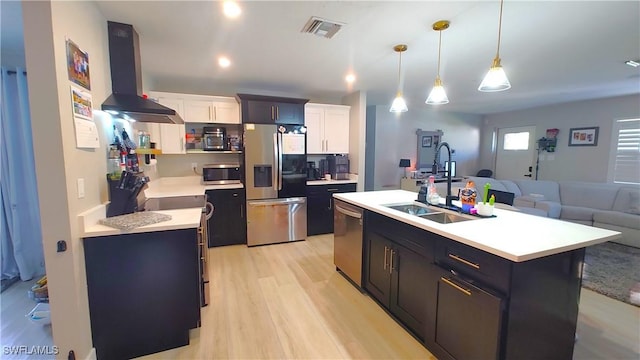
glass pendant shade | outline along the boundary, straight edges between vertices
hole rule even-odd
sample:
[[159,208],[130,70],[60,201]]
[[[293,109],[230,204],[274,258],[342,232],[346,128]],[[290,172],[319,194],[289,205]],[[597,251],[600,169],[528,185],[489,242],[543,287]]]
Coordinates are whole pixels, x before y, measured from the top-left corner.
[[434,86],[429,95],[425,103],[431,105],[446,104],[450,102],[446,94],[445,90],[439,77],[438,77],[435,82]]
[[503,68],[501,67],[499,58],[496,58],[492,66],[486,75],[478,88],[479,91],[484,92],[494,92],[503,91],[512,87],[509,81]]
[[403,97],[401,92],[398,92],[395,99],[393,101],[390,110],[390,112],[395,112],[395,113],[408,111],[408,110],[405,99]]

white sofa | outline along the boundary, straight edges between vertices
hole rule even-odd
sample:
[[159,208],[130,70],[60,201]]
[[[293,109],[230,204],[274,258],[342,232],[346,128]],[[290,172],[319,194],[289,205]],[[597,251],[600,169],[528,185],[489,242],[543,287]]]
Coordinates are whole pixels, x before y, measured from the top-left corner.
[[491,178],[470,177],[466,180],[473,180],[480,192],[486,182],[490,183],[492,189],[511,192],[515,194],[514,207],[529,213],[622,232],[623,237],[615,242],[635,247],[640,248],[640,186],[620,184],[613,184],[567,181],[511,180],[498,180]]

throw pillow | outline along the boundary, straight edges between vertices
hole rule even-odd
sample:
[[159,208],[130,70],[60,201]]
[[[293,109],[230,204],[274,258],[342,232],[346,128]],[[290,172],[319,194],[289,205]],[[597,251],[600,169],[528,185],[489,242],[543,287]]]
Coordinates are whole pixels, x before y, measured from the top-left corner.
[[633,214],[640,215],[640,193],[638,192],[631,192],[630,195],[630,206],[628,210],[625,212]]

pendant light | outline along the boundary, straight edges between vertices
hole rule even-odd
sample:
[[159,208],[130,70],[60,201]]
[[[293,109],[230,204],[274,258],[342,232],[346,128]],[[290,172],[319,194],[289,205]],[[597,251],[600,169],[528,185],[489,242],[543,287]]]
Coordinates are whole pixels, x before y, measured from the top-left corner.
[[512,87],[501,65],[501,60],[499,55],[501,36],[501,28],[503,5],[503,0],[501,0],[500,5],[498,40],[498,44],[496,56],[491,67],[478,88],[479,91],[484,92],[495,92],[507,90]]
[[442,31],[448,28],[451,23],[447,20],[441,20],[434,23],[432,29],[439,32],[439,40],[438,57],[437,74],[434,86],[426,100],[426,104],[434,105],[445,104],[449,103],[449,100],[447,96],[440,77],[441,47]]
[[407,50],[407,45],[400,44],[395,46],[394,46],[393,50],[399,53],[399,58],[398,81],[398,90],[396,96],[391,105],[390,112],[404,112],[408,111],[405,99],[403,97],[401,86],[401,53]]

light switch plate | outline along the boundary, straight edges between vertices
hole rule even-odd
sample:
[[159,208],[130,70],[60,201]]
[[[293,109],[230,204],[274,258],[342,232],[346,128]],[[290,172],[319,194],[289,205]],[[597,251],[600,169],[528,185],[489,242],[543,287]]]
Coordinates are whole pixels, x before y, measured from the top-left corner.
[[78,178],[77,181],[77,186],[78,198],[81,199],[85,197],[85,185],[84,178]]

